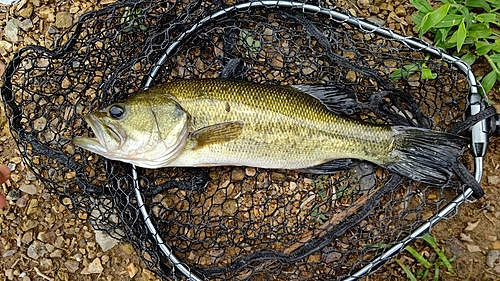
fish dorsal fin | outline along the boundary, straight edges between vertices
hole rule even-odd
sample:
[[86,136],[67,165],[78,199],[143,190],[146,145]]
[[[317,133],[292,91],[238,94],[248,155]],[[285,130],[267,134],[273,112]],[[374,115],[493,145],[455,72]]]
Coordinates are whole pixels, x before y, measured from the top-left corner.
[[340,85],[291,85],[291,87],[295,89],[310,95],[316,98],[323,104],[331,111],[337,114],[342,115],[350,115],[354,114],[359,103],[357,97],[356,93],[352,90]]
[[241,121],[234,121],[230,122],[220,123],[201,128],[195,131],[191,134],[191,138],[196,142],[196,148],[204,147],[203,146],[216,143],[225,142],[235,139],[240,136],[244,123]]

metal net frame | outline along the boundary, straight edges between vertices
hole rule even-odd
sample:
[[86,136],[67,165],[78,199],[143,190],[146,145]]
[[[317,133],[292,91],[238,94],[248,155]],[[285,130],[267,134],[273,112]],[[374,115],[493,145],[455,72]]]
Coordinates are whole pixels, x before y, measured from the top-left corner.
[[[347,11],[327,1],[311,2],[269,1],[244,2],[234,1],[187,1],[126,1],[84,15],[60,40],[52,50],[34,46],[26,47],[17,53],[6,69],[2,93],[11,130],[26,163],[47,187],[73,212],[86,212],[93,227],[132,244],[150,269],[166,280],[262,280],[355,279],[365,275],[385,262],[441,220],[452,216],[473,192],[462,177],[455,177],[443,186],[430,186],[407,179],[366,162],[359,162],[352,169],[333,174],[316,175],[284,170],[270,170],[248,167],[141,169],[124,163],[108,160],[73,146],[72,138],[92,134],[82,117],[93,109],[131,96],[138,90],[178,79],[199,78],[231,78],[275,85],[308,84],[341,84],[357,93],[360,104],[342,114],[371,123],[409,125],[445,131],[453,130],[467,119],[468,111],[477,114],[486,108],[472,72],[465,63],[419,40],[397,34],[390,30],[350,16]],[[473,142],[486,138],[481,121],[471,128]],[[482,158],[475,154],[475,180],[481,179]],[[430,79],[421,78],[424,71],[430,71],[434,77]]]

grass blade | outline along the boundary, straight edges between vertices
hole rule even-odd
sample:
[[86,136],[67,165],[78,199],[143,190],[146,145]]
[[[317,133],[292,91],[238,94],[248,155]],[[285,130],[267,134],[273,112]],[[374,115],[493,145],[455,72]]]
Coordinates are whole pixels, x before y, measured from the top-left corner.
[[428,261],[414,249],[410,246],[406,246],[405,249],[407,251],[421,264],[427,269],[428,269],[432,268],[432,264]]
[[399,259],[395,258],[395,260],[401,267],[406,274],[408,278],[412,281],[417,281],[416,277],[414,275],[408,267],[402,263]]

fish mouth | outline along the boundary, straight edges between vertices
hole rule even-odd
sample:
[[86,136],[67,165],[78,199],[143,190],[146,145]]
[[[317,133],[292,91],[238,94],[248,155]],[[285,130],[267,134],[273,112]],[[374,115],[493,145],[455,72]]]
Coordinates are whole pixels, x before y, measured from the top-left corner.
[[117,129],[102,122],[99,117],[89,112],[84,118],[88,124],[95,135],[95,138],[79,137],[74,138],[73,143],[78,146],[93,152],[100,153],[113,151],[119,149],[125,141]]

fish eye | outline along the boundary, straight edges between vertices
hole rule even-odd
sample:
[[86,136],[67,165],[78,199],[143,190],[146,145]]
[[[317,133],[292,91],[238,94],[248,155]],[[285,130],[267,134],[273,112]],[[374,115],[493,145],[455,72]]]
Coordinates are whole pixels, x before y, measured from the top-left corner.
[[115,119],[121,119],[123,116],[124,118],[125,109],[122,107],[124,106],[116,105],[112,105],[109,109],[108,114],[109,112],[109,116]]

